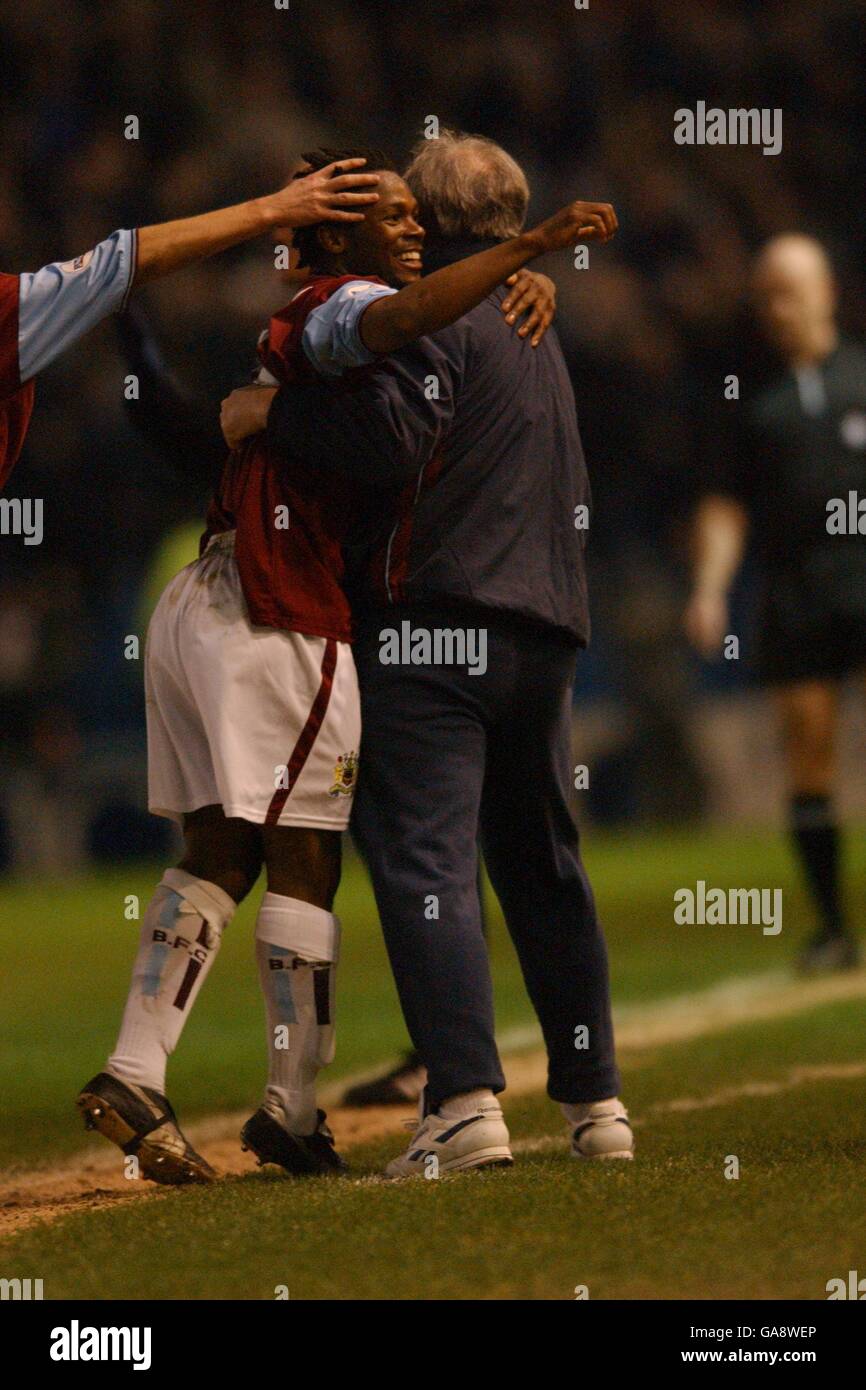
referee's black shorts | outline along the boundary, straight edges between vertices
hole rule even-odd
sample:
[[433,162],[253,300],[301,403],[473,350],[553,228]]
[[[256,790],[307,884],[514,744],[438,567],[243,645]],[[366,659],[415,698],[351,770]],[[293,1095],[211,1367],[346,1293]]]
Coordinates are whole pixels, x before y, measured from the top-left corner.
[[[758,684],[774,686],[816,679],[837,680],[866,669],[866,592],[862,592],[858,576],[852,574],[850,583],[829,586],[800,584],[775,585],[767,595],[759,616],[754,671]],[[866,591],[866,578],[861,587]]]

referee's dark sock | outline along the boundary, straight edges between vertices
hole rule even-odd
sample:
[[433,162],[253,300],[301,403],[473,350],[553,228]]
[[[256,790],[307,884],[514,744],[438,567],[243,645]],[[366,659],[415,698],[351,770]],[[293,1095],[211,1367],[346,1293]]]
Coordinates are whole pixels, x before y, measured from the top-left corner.
[[805,793],[793,795],[790,802],[791,830],[799,856],[803,865],[808,885],[820,911],[823,937],[837,937],[845,935],[846,927],[841,907],[839,884],[840,835],[829,795]]

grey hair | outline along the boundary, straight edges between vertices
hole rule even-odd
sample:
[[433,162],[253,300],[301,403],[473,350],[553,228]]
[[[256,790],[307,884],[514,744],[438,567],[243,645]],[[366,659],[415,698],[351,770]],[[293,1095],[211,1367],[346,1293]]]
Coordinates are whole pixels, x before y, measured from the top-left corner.
[[516,161],[494,142],[482,136],[470,135],[443,128],[436,139],[422,139],[412,150],[411,160],[404,177],[420,206],[422,219],[425,214],[436,224],[427,229],[447,238],[468,237],[504,240],[519,234],[525,221],[529,198],[529,188],[525,175]]

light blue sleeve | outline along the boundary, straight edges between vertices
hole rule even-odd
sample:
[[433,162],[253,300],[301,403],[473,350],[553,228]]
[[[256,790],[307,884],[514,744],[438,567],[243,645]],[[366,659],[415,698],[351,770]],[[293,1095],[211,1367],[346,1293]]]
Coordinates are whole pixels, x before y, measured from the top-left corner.
[[20,274],[19,311],[19,364],[22,383],[36,375],[99,321],[121,307],[130,288],[135,269],[136,235],[135,230],[118,230],[88,252],[71,261],[47,264],[37,272]]
[[378,356],[364,346],[359,333],[359,322],[364,311],[373,300],[399,292],[387,286],[359,280],[341,286],[327,301],[311,312],[307,319],[302,338],[302,347],[309,361],[318,372],[331,376],[340,376],[348,369],[368,364]]

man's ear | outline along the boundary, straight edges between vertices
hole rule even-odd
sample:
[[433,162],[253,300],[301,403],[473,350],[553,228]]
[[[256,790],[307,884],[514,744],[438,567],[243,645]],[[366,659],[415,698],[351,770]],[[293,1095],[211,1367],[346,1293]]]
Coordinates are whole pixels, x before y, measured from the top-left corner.
[[349,238],[347,233],[337,224],[324,223],[317,228],[316,233],[317,240],[322,249],[331,256],[340,256],[346,253],[349,246]]

